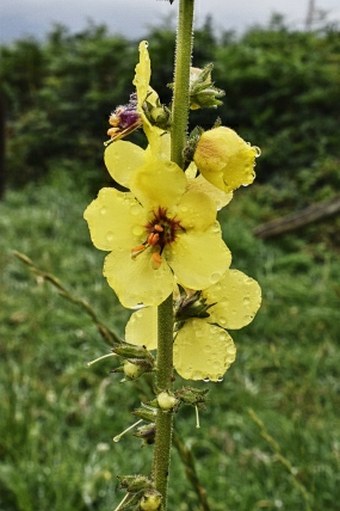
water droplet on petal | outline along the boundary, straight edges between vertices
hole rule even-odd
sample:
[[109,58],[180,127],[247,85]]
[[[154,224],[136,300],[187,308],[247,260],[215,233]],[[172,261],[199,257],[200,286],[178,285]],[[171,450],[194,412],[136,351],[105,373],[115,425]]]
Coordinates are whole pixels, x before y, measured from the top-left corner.
[[136,204],[132,205],[131,204],[130,211],[132,215],[136,215],[140,214],[140,207]]
[[210,382],[210,378],[209,377],[205,377],[203,380],[203,382],[208,383]]
[[103,206],[100,210],[100,212],[103,216],[104,215],[107,213],[107,208]]
[[113,237],[113,233],[112,231],[108,231],[106,235],[106,239],[109,243],[110,242],[112,241],[114,236]]
[[261,154],[261,149],[259,147],[255,146],[253,146],[253,148],[255,151],[255,157],[259,157]]
[[143,234],[144,230],[144,228],[140,225],[137,225],[133,226],[132,230],[132,234],[136,236],[141,236]]
[[218,272],[215,272],[211,274],[210,278],[210,282],[213,284],[214,284],[220,280],[222,275]]

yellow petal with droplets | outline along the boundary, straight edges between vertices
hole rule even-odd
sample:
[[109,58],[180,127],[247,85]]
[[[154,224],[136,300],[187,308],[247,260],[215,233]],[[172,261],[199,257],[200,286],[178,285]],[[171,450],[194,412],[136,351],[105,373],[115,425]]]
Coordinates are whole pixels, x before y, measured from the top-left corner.
[[207,195],[213,200],[218,211],[228,204],[232,200],[233,196],[233,192],[226,192],[219,188],[224,185],[221,179],[221,186],[214,185],[200,174],[200,175],[191,181],[190,180],[189,189],[197,190],[198,191],[203,192]]
[[257,281],[238,270],[232,269],[226,272],[221,281],[203,291],[203,296],[207,299],[208,303],[217,303],[209,309],[210,321],[218,324],[224,328],[237,329],[241,328],[249,324],[253,319],[261,304],[261,289]]
[[196,229],[205,230],[215,222],[216,218],[216,208],[214,203],[210,197],[204,193],[199,191],[193,190],[189,188],[180,199],[177,207],[178,217],[181,221],[181,225],[187,230],[192,229]]
[[139,305],[158,305],[162,302],[172,293],[174,286],[174,277],[169,267],[164,259],[159,267],[155,269],[152,264],[150,249],[147,249],[132,259],[130,251],[115,248],[105,259],[103,273],[109,284],[116,293],[123,306],[129,308],[134,308]]
[[112,178],[120,184],[128,188],[131,177],[136,170],[144,164],[145,158],[145,151],[137,145],[127,141],[117,141],[112,143],[105,149],[104,156],[105,164]]
[[125,338],[126,342],[137,345],[145,346],[150,350],[157,348],[157,307],[145,307],[134,312],[129,319],[125,329]]
[[145,152],[155,157],[154,158],[170,160],[170,150],[171,140],[170,133],[164,131],[156,126],[151,125],[148,120],[147,123],[143,121],[143,128],[146,135],[148,139],[149,144]]
[[137,96],[137,106],[141,109],[144,102],[146,98],[148,92],[151,75],[151,64],[149,55],[148,50],[148,42],[144,40],[140,42],[139,47],[139,61],[135,68],[135,76],[133,82],[136,88]]
[[233,341],[229,334],[222,329],[214,325],[209,324],[206,320],[198,319],[193,319],[187,321],[179,331],[174,342],[174,366],[179,375],[186,379],[195,380],[203,380],[218,381],[222,379],[226,371],[234,361],[236,356],[236,349]]
[[169,161],[150,158],[146,164],[135,173],[131,180],[131,190],[135,196],[146,209],[152,209],[160,207],[168,208],[178,203],[185,190],[187,184],[185,175],[178,165]]
[[92,241],[95,246],[101,250],[111,250],[115,248],[126,249],[130,250],[136,245],[144,241],[145,230],[144,227],[147,221],[146,214],[142,207],[130,193],[123,193],[111,188],[104,188],[100,190],[97,198],[91,202],[84,212],[84,217],[88,224]]
[[169,247],[165,249],[168,262],[174,272],[179,284],[190,289],[200,290],[208,287],[220,280],[231,263],[231,254],[221,237],[221,231],[218,222],[217,222],[205,231],[195,230],[179,234],[174,242]]

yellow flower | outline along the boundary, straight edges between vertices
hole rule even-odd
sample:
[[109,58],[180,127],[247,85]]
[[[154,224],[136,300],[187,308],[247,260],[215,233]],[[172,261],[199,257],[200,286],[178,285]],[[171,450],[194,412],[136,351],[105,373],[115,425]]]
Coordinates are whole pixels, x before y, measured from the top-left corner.
[[242,139],[236,132],[229,128],[221,126],[207,131],[202,134],[197,145],[194,155],[194,161],[198,169],[208,181],[218,188],[226,192],[230,192],[242,186],[246,186],[252,183],[255,178],[255,158],[260,155],[260,151],[257,147],[253,147]]
[[[123,193],[111,188],[103,188],[96,199],[86,209],[84,217],[88,223],[93,244],[99,249],[110,251],[104,262],[104,275],[124,306],[132,308],[140,304],[149,305],[158,305],[173,291],[175,280],[184,287],[196,290],[206,288],[219,280],[231,263],[230,252],[222,240],[220,227],[216,219],[216,207],[214,201],[203,192],[189,189],[186,175],[175,163],[150,157],[146,159],[135,147],[135,151],[122,152],[121,157],[125,156],[125,169],[130,169],[130,177],[128,183],[131,192]],[[128,144],[133,145],[127,142],[117,141],[114,145]]]
[[[188,318],[175,334],[174,347],[174,365],[177,372],[185,379],[219,381],[236,358],[236,350],[233,340],[225,329],[239,329],[249,324],[254,317],[261,304],[261,290],[257,282],[240,271],[233,269],[228,269],[221,280],[200,293],[201,302],[205,304],[205,310],[207,314],[201,314],[201,317],[192,317],[188,314]],[[155,349],[157,345],[157,309],[153,307],[147,307],[134,312],[127,323],[125,333],[126,341],[138,345],[144,345],[149,349]]]

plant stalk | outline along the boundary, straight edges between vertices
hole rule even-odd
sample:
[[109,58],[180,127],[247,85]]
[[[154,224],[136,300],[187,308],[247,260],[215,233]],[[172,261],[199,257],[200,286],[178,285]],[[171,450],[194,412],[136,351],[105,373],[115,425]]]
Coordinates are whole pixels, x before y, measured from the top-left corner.
[[[178,28],[177,30],[174,79],[174,88],[172,110],[171,153],[171,160],[183,168],[183,151],[185,147],[189,114],[189,88],[191,57],[192,53],[194,0],[179,0]],[[158,308],[158,337],[156,379],[157,394],[163,391],[171,391],[173,375],[173,298],[171,294]],[[164,411],[159,408],[156,419],[156,433],[153,466],[153,476],[156,489],[162,494],[162,511],[167,511],[167,492],[173,425],[173,411]]]
[[194,0],[180,0],[179,5],[179,9],[177,33],[175,59],[174,82],[172,114],[172,127],[171,138],[172,142],[171,151],[171,159],[183,169],[183,151],[186,143],[186,139],[189,115],[190,97],[190,71],[193,43]]

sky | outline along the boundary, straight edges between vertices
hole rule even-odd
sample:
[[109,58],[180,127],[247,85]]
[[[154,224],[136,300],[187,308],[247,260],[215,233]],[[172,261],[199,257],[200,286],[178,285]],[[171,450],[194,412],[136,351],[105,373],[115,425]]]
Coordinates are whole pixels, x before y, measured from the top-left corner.
[[[175,0],[171,6],[167,0],[8,0],[0,0],[0,43],[9,43],[23,37],[34,36],[40,39],[51,30],[52,25],[59,22],[74,32],[80,31],[86,27],[89,21],[99,24],[106,23],[111,33],[118,33],[132,39],[140,38],[147,33],[150,26],[158,26],[172,13],[175,19],[179,0]],[[267,24],[273,12],[283,14],[288,24],[294,28],[303,28],[305,22],[309,0],[196,0],[195,7],[195,23],[197,27],[203,23],[207,15],[212,15],[213,25],[217,31],[228,30],[244,31],[248,27],[255,24]],[[328,21],[340,21],[340,0],[314,0],[316,10],[326,11]]]

